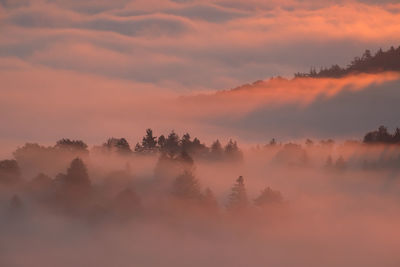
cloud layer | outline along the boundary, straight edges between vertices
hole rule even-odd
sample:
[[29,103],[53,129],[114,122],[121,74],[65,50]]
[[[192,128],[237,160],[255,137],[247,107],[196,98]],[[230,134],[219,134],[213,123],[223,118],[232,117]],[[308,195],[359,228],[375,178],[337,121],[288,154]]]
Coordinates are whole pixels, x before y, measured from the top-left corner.
[[75,70],[115,78],[120,78],[186,90],[213,88],[224,89],[274,75],[290,75],[296,71],[306,70],[311,66],[321,66],[333,63],[344,64],[367,48],[374,49],[395,45],[400,36],[400,6],[394,2],[352,1],[244,1],[111,1],[46,1],[10,1],[2,0],[2,30],[0,54],[5,57],[15,57],[31,63],[44,65],[51,68]]
[[[336,100],[345,95],[359,96],[354,101],[362,101],[366,91],[385,93],[384,99],[396,99],[396,92],[388,88],[393,85],[394,75],[358,77],[333,81],[310,82],[305,81],[257,83],[251,92],[241,89],[208,97],[187,98],[176,100],[181,95],[212,94],[217,89],[226,89],[276,75],[289,76],[298,71],[307,71],[310,66],[323,66],[335,63],[344,64],[367,48],[374,50],[380,47],[386,48],[400,40],[400,5],[393,1],[306,1],[288,0],[284,1],[234,0],[182,1],[136,0],[101,1],[21,0],[16,1],[0,0],[1,33],[0,38],[0,62],[1,102],[0,124],[7,125],[0,135],[4,148],[27,141],[53,142],[64,135],[86,139],[90,143],[101,142],[106,136],[123,135],[136,141],[147,126],[163,132],[173,129],[201,134],[211,139],[222,134],[245,139],[270,135],[285,132],[288,137],[300,137],[306,134],[326,135],[329,128],[318,122],[325,120],[315,105],[331,101],[333,106],[341,104]],[[332,134],[343,135],[358,134],[368,128],[375,128],[377,124],[389,122],[392,128],[396,123],[383,112],[353,131],[338,126]],[[289,124],[290,113],[305,114],[303,118]],[[281,120],[271,118],[271,110],[277,110],[288,109],[280,114]],[[369,88],[384,83],[387,89],[375,90]],[[300,107],[309,113],[297,113]],[[367,102],[362,102],[362,107],[368,107]],[[271,132],[273,127],[278,133]]]

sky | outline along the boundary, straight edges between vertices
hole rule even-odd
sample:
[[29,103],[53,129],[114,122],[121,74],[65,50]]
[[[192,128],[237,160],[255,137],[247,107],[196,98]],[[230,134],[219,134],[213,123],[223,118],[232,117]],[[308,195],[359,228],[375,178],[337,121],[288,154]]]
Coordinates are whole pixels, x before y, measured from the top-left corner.
[[[281,93],[269,94],[253,94],[246,106],[225,100],[213,109],[198,96],[232,88],[277,76],[291,78],[295,72],[337,64],[344,66],[366,49],[374,51],[400,45],[400,4],[395,1],[345,1],[285,0],[281,1],[239,0],[177,0],[173,1],[147,0],[92,0],[88,1],[68,0],[0,0],[0,126],[0,138],[3,151],[8,151],[25,142],[53,143],[63,137],[83,139],[90,143],[100,143],[110,136],[124,136],[133,142],[137,141],[147,127],[153,127],[159,133],[174,129],[180,133],[189,131],[208,141],[219,136],[236,138],[245,142],[265,142],[276,135],[286,138],[325,137],[353,137],[384,123],[393,128],[398,123],[389,107],[384,104],[400,97],[395,90],[397,78],[389,75],[349,80],[325,81],[310,86],[315,89],[310,95],[297,94],[295,89],[310,85],[284,84],[290,89],[269,89]],[[343,114],[335,114],[342,102],[357,123],[343,121]],[[364,111],[371,111],[370,101],[374,101],[377,112],[368,117],[363,116]],[[324,94],[327,86],[337,88],[336,93]],[[286,94],[293,96],[291,101],[281,101]]]

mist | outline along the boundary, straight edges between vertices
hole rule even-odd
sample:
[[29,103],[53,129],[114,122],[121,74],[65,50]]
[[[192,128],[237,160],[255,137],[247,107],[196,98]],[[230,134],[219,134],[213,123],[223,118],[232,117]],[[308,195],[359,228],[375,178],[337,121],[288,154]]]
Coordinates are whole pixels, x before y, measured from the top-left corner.
[[[88,148],[77,142],[61,141],[52,147],[25,145],[14,153],[19,170],[18,179],[13,181],[2,161],[0,201],[1,205],[1,227],[0,258],[3,266],[110,266],[128,266],[132,264],[144,266],[241,266],[245,265],[302,266],[380,266],[396,266],[400,260],[397,251],[400,240],[397,228],[400,218],[399,154],[397,145],[369,144],[358,142],[335,143],[331,140],[309,140],[303,144],[271,142],[266,145],[242,149],[236,145],[222,144],[220,149],[213,143],[208,153],[198,147],[187,153],[168,145],[162,151],[145,149],[147,142],[139,143],[134,152],[121,139],[114,138],[99,146]],[[87,181],[80,180],[80,167],[87,171]]]

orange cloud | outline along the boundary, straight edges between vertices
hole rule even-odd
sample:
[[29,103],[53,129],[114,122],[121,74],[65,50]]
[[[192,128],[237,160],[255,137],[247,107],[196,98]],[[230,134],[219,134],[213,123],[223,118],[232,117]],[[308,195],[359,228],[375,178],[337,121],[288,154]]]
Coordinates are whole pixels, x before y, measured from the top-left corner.
[[[290,80],[278,78],[271,79],[267,81],[259,81],[252,84],[245,85],[228,91],[218,92],[215,94],[206,94],[182,98],[181,102],[192,108],[192,114],[196,114],[199,116],[212,116],[216,114],[221,114],[233,116],[243,116],[252,111],[262,106],[274,108],[285,105],[296,105],[304,107],[310,104],[320,98],[331,98],[344,91],[358,91],[372,85],[378,85],[383,83],[400,79],[400,73],[387,72],[378,74],[359,74],[337,79],[333,78],[321,78],[317,79],[311,78],[298,78]],[[207,106],[206,110],[203,106]]]

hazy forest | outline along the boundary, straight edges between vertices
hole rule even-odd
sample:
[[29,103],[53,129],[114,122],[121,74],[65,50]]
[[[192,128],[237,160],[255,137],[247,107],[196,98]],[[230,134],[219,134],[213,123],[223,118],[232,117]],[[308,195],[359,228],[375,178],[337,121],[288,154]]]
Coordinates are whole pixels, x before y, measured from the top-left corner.
[[[26,246],[35,246],[35,241],[47,249],[49,254],[37,252],[19,260],[22,265],[32,257],[38,262],[57,262],[59,258],[51,253],[55,239],[77,238],[84,254],[88,253],[86,264],[107,265],[114,261],[99,262],[90,258],[104,250],[118,255],[117,263],[126,261],[133,255],[122,253],[124,245],[135,247],[135,258],[147,265],[157,264],[157,260],[147,256],[159,249],[163,250],[161,258],[193,265],[212,264],[216,261],[237,266],[241,258],[233,255],[231,260],[220,256],[218,252],[206,262],[189,263],[196,257],[196,250],[191,250],[176,258],[180,252],[172,252],[164,242],[182,242],[177,236],[184,235],[191,247],[210,253],[204,243],[212,240],[224,251],[246,253],[245,259],[256,262],[268,256],[268,262],[282,261],[281,255],[287,250],[294,255],[283,260],[285,266],[300,260],[302,266],[308,263],[311,251],[338,251],[344,238],[350,243],[363,232],[351,227],[380,227],[380,221],[391,215],[392,209],[400,211],[400,185],[397,176],[400,170],[400,129],[391,134],[386,127],[367,133],[362,139],[337,143],[333,140],[307,140],[303,143],[282,143],[275,139],[265,144],[241,149],[236,141],[230,140],[225,144],[217,140],[208,146],[187,133],[181,136],[173,131],[166,135],[155,136],[151,129],[147,129],[144,138],[133,147],[123,138],[110,138],[101,145],[89,148],[82,140],[61,139],[52,147],[29,142],[17,148],[13,154],[14,158],[0,161],[0,188],[1,234],[11,242],[4,248],[9,258],[20,252],[12,250],[20,242],[28,242]],[[89,237],[94,234],[111,242],[119,240],[115,248],[105,248],[92,244]],[[298,248],[282,250],[293,237],[312,244],[300,249],[302,254],[295,254]],[[371,234],[375,241],[369,249],[377,249],[382,240],[380,228],[373,228],[378,232]],[[370,258],[352,255],[354,262],[364,262],[368,266]],[[329,247],[318,245],[327,235],[332,239]],[[344,220],[350,223],[350,227],[338,228],[337,223]],[[154,250],[143,244],[155,242],[161,236],[162,243],[154,244]],[[320,263],[334,260],[315,255]],[[266,249],[276,251],[276,255],[262,253]],[[84,248],[85,244],[93,246],[91,250]]]

